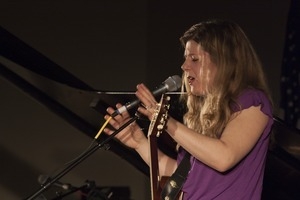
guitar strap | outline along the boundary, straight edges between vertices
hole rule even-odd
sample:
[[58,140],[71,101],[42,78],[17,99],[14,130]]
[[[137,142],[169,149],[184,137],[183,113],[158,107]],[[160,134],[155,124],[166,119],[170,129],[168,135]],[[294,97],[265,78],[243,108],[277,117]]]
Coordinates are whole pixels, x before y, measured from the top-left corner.
[[183,159],[179,165],[176,170],[168,180],[165,185],[163,189],[162,188],[161,196],[163,200],[175,200],[183,185],[183,184],[185,181],[191,166],[190,163],[190,155],[187,151]]

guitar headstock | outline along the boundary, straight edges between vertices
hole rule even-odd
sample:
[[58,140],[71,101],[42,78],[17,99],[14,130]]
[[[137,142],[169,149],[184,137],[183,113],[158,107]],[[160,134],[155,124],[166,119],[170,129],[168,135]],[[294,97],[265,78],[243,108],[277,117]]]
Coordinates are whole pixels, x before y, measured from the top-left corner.
[[158,138],[164,129],[165,128],[168,116],[169,106],[170,108],[169,100],[170,102],[170,97],[164,94],[163,94],[161,98],[159,103],[157,104],[156,105],[155,109],[155,113],[153,114],[152,119],[150,123],[148,133],[148,137],[154,135]]

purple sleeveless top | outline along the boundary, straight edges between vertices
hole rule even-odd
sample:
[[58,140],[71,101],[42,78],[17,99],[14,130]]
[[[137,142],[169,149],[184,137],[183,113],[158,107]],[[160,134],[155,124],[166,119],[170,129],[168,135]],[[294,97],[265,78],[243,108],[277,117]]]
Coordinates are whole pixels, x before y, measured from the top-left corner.
[[[265,94],[258,90],[250,89],[243,92],[239,97],[237,102],[241,105],[241,109],[246,109],[252,106],[261,106],[261,111],[269,117],[268,123],[263,133],[250,153],[234,167],[227,172],[221,173],[207,166],[200,161],[195,159],[194,157],[191,157],[191,168],[186,181],[183,186],[182,190],[184,193],[183,199],[188,200],[229,200],[233,199],[246,200],[257,200],[261,199],[261,195],[262,189],[265,164],[265,160],[268,148],[269,138],[271,127],[273,123],[273,118],[271,105]],[[179,164],[185,153],[184,149],[180,148],[177,160]],[[244,132],[241,129],[241,134]]]

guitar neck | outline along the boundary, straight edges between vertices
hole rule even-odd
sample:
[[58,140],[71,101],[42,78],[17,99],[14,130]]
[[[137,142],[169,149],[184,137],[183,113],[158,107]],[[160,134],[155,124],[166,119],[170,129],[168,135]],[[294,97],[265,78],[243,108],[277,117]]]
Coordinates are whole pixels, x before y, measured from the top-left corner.
[[158,161],[157,142],[157,138],[155,135],[151,135],[148,139],[150,144],[150,153],[151,157],[150,162],[150,176],[151,190],[151,194],[152,200],[159,200],[160,198],[161,189],[160,186],[160,179]]
[[159,164],[158,163],[158,150],[157,139],[160,135],[165,127],[169,105],[168,103],[170,99],[170,97],[163,94],[160,101],[161,102],[156,105],[155,113],[153,115],[151,122],[149,126],[148,134],[150,157],[150,166],[149,164],[150,169],[151,191],[152,200],[160,200],[160,194],[162,190],[160,186]]

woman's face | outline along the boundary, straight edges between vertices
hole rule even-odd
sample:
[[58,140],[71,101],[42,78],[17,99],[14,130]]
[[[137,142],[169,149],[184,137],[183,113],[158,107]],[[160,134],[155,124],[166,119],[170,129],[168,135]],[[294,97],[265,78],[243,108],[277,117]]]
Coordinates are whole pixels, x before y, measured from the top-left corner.
[[207,52],[203,51],[201,45],[196,42],[192,40],[191,40],[186,43],[185,50],[184,54],[185,60],[181,68],[184,72],[185,76],[185,82],[190,86],[190,90],[193,95],[198,95],[196,96],[204,95],[207,93],[208,89],[212,86],[213,82],[217,69],[216,65],[211,61],[210,56]]

